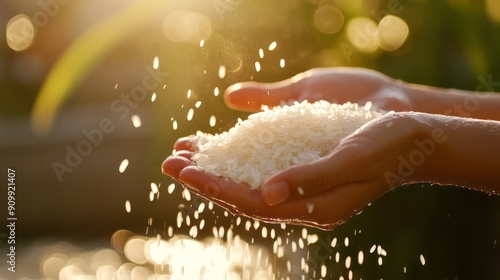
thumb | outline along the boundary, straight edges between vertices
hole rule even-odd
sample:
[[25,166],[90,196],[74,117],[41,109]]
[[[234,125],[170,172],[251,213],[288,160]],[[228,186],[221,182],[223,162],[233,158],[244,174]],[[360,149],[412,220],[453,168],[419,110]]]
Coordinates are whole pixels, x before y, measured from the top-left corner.
[[301,83],[293,82],[290,79],[278,82],[272,83],[245,82],[236,84],[229,87],[224,93],[224,101],[228,107],[237,110],[251,112],[260,111],[262,105],[266,105],[272,107],[279,105],[281,101],[295,100],[299,100],[302,89]]
[[274,205],[288,201],[313,196],[344,184],[359,183],[369,180],[371,177],[370,171],[359,167],[366,165],[360,150],[355,147],[350,147],[346,149],[337,146],[329,155],[312,162],[301,165],[293,166],[274,175],[265,181],[261,187],[261,194],[265,202],[269,205]]

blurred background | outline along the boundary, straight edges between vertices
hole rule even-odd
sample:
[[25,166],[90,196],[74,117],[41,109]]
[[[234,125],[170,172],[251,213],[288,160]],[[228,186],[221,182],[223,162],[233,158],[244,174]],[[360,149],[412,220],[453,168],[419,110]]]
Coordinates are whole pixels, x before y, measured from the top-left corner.
[[[500,198],[463,189],[425,185],[406,186],[388,194],[348,222],[331,232],[293,226],[265,225],[226,213],[217,206],[205,211],[206,200],[192,197],[160,171],[161,162],[171,153],[174,140],[199,130],[214,133],[230,129],[237,119],[247,115],[225,108],[221,96],[226,87],[240,81],[279,81],[314,67],[366,67],[409,82],[474,91],[500,91],[500,1],[360,0],[251,0],[171,0],[161,1],[5,0],[0,5],[0,159],[5,178],[8,166],[16,170],[16,223],[17,273],[9,274],[5,265],[7,229],[0,230],[2,279],[61,279],[69,261],[88,252],[98,253],[114,260],[115,273],[122,263],[150,271],[135,279],[170,279],[176,269],[158,271],[153,261],[143,262],[123,253],[123,246],[111,242],[113,236],[139,236],[138,241],[152,238],[175,243],[179,236],[195,242],[211,238],[229,241],[229,233],[269,253],[269,261],[262,272],[245,275],[241,264],[228,279],[426,279],[498,279],[500,275]],[[80,274],[95,277],[97,269],[80,257]],[[6,183],[0,197],[7,208]]]

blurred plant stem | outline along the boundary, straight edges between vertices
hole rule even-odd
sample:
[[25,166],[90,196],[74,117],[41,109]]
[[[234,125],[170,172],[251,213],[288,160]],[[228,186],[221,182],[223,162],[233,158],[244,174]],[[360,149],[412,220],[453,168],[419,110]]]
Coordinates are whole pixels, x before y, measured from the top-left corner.
[[145,0],[147,1],[137,1],[118,11],[92,27],[82,34],[72,43],[55,64],[47,76],[35,101],[31,116],[31,122],[33,130],[39,134],[47,134],[51,128],[58,111],[65,100],[97,61],[130,33],[146,24],[156,13],[164,11],[169,2],[167,1]]

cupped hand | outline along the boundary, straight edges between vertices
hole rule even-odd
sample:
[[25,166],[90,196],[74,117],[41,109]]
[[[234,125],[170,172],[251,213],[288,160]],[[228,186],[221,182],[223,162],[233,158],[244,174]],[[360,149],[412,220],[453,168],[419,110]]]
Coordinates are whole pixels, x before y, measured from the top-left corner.
[[213,201],[235,214],[241,214],[264,221],[308,225],[327,230],[332,229],[345,221],[392,188],[411,181],[411,175],[398,173],[399,158],[407,156],[415,147],[414,141],[423,131],[420,113],[388,113],[370,122],[335,145],[329,154],[319,160],[302,165],[298,165],[277,173],[267,180],[260,189],[252,189],[245,184],[237,183],[231,179],[214,176],[203,171],[189,158],[196,150],[194,143],[188,138],[179,139],[174,147],[177,152],[163,162],[162,170],[185,185],[192,191]]
[[371,101],[376,108],[388,111],[410,111],[414,109],[408,92],[404,90],[405,84],[375,71],[363,68],[340,68],[322,68],[312,69],[286,80],[274,83],[243,82],[229,87],[224,94],[224,100],[229,107],[238,110],[252,112],[260,111],[262,105],[277,106],[282,102],[307,100],[311,102],[322,100],[341,104],[347,102],[358,103],[363,106],[367,101]]

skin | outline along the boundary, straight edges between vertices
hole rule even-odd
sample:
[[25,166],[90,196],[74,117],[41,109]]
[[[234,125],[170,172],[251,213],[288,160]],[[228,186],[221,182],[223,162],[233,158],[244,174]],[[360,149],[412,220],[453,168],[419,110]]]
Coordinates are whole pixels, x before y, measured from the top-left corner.
[[294,100],[314,102],[321,99],[336,103],[353,102],[363,104],[370,100],[376,108],[394,111],[370,122],[332,147],[331,152],[319,160],[302,165],[297,165],[273,175],[264,182],[260,190],[251,190],[249,186],[202,172],[190,158],[197,149],[189,137],[178,139],[173,148],[177,151],[163,162],[162,171],[181,182],[192,191],[214,201],[232,212],[269,222],[290,223],[314,226],[326,230],[330,230],[341,224],[388,191],[402,185],[417,182],[431,182],[442,185],[456,185],[493,194],[500,194],[500,148],[500,96],[492,93],[476,93],[457,90],[436,88],[406,83],[392,79],[378,72],[359,68],[328,68],[310,70],[285,81],[269,84],[247,82],[231,86],[224,94],[224,99],[229,108],[251,112],[260,111],[261,105],[276,106],[281,102]]

